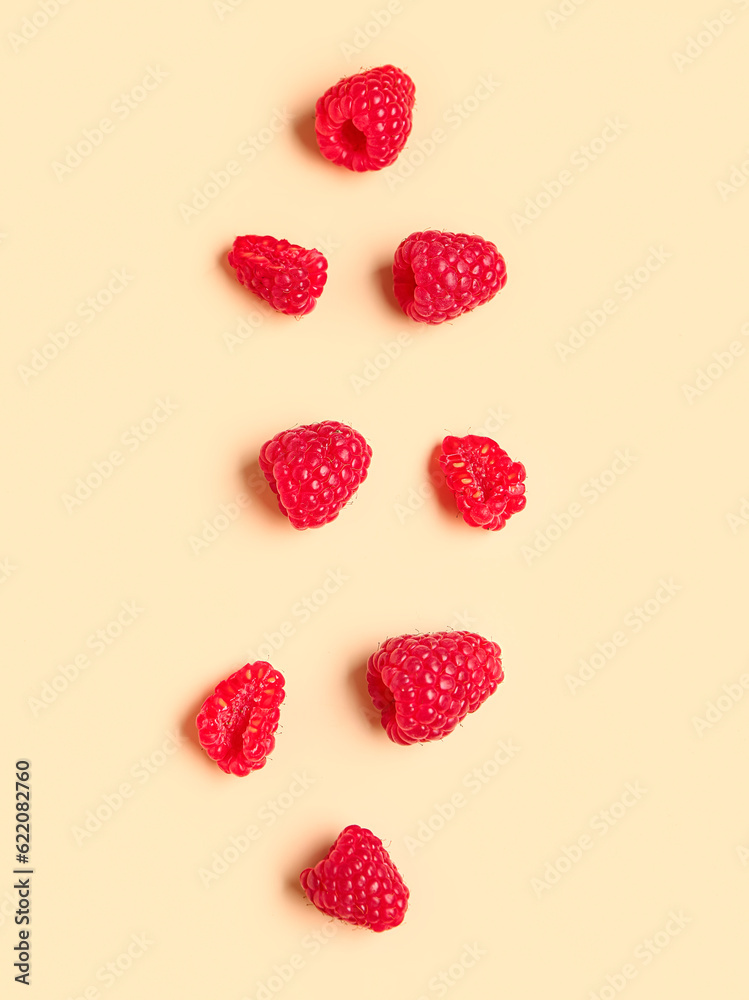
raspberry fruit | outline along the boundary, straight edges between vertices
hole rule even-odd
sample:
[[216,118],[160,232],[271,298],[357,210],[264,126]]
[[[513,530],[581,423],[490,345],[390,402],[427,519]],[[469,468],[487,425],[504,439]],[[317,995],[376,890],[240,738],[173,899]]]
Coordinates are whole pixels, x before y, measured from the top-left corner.
[[437,324],[453,319],[492,299],[506,284],[507,276],[505,262],[494,243],[475,236],[428,230],[411,234],[397,248],[393,262],[394,293],[401,308],[410,318],[418,322]]
[[470,713],[474,712],[497,688],[503,677],[500,646],[478,635],[464,631],[447,631],[420,635],[405,635],[389,639],[369,658],[367,669],[367,685],[376,709],[381,712],[381,722],[391,740],[402,745],[441,739],[450,733]]
[[365,439],[350,427],[336,421],[324,421],[281,432],[263,445],[259,458],[259,464],[273,491],[277,495],[281,512],[287,516],[294,527],[300,530],[323,525],[335,519],[345,504],[349,502],[367,475],[372,452]]
[[318,143],[323,156],[356,172],[379,170],[392,164],[404,147],[411,131],[415,90],[413,82],[403,71],[391,65],[385,65],[342,79],[326,91],[317,101],[315,126]]
[[264,660],[246,665],[218,684],[213,695],[206,699],[197,717],[197,727],[201,745],[224,772],[243,776],[264,766],[275,745],[275,734],[279,721],[279,708],[285,697],[283,676]]
[[277,311],[290,315],[301,316],[310,312],[314,307],[327,280],[327,260],[321,252],[315,249],[308,250],[300,246],[269,236],[246,235],[237,237],[228,256],[228,262],[235,269],[238,281],[267,302]]
[[474,435],[462,437],[448,436],[444,438],[439,462],[448,486],[455,496],[458,508],[467,524],[489,530],[500,530],[512,515],[526,506],[525,483],[526,470],[523,464],[511,460],[506,452],[491,438]]
[[409,891],[380,839],[367,829],[356,825],[349,825],[341,832],[325,858],[314,867],[305,869],[300,876],[302,887],[312,903],[325,914],[359,926],[365,926],[377,932],[381,932],[397,926],[403,921],[408,905]]

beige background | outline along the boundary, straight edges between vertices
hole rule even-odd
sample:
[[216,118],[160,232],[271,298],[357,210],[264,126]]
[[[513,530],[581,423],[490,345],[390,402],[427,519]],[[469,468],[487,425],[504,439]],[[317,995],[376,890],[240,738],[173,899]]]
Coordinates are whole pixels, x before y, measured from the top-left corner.
[[[33,988],[35,998],[338,998],[577,998],[746,997],[743,925],[749,869],[746,730],[749,709],[743,576],[749,542],[747,254],[749,126],[746,117],[749,8],[700,0],[489,3],[404,0],[374,21],[386,2],[295,4],[71,0],[57,9],[14,0],[3,9],[4,136],[1,263],[3,279],[1,606],[4,644],[4,788],[12,799],[13,761],[25,755],[33,764]],[[496,696],[443,744],[401,749],[373,725],[361,692],[361,664],[388,634],[469,626],[502,644],[507,678]],[[284,427],[330,418],[351,422],[373,445],[372,473],[351,508],[322,531],[295,533],[250,482],[250,503],[233,509],[262,442]],[[508,261],[509,285],[494,302],[448,326],[420,329],[391,308],[380,274],[402,237],[427,226],[478,233],[496,242]],[[415,125],[407,151],[390,171],[357,177],[322,160],[309,145],[313,100],[340,76],[391,61],[416,81]],[[290,622],[293,632],[270,657],[289,684],[276,753],[264,770],[241,781],[222,775],[194,745],[193,718],[203,696]],[[301,898],[294,879],[351,821],[372,827],[387,843],[413,894],[407,921],[382,936],[331,923]],[[442,435],[483,428],[528,468],[528,507],[496,535],[468,528],[429,491],[429,455]],[[272,313],[231,280],[221,260],[236,234],[269,233],[326,251],[331,278],[315,312],[300,322]],[[4,810],[0,856],[1,978],[12,984],[12,816]],[[608,300],[613,315],[564,360],[558,345]],[[83,503],[64,498],[116,449],[123,461]],[[105,117],[100,143],[71,170],[55,165]],[[34,355],[75,320],[79,332],[34,374]],[[85,303],[123,269],[130,278],[92,317]],[[136,605],[105,646],[96,639],[126,603]],[[518,219],[541,194],[562,188],[530,224]],[[615,655],[574,685],[599,645]],[[738,342],[730,369],[697,375]],[[172,413],[159,424],[147,420],[162,400]],[[205,208],[186,209],[207,184]]]

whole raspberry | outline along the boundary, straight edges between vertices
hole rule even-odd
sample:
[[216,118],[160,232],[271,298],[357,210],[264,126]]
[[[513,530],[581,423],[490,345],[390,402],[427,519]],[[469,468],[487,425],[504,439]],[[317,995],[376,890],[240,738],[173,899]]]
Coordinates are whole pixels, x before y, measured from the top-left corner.
[[301,316],[310,312],[314,307],[327,280],[327,260],[321,252],[315,249],[308,250],[300,246],[269,236],[246,235],[237,237],[228,256],[228,262],[236,271],[238,281],[267,302],[277,311],[290,315]]
[[405,145],[411,130],[415,91],[413,81],[401,70],[390,64],[344,78],[327,90],[316,102],[316,136],[323,156],[354,171],[379,170],[392,164]]
[[462,437],[448,436],[444,438],[439,461],[448,486],[455,496],[458,508],[467,524],[489,530],[500,530],[513,514],[523,509],[526,505],[525,484],[526,471],[523,464],[511,460],[506,452],[491,438],[474,435]]
[[497,688],[503,677],[500,646],[480,636],[466,631],[447,631],[420,635],[404,635],[389,639],[369,658],[367,669],[367,683],[375,708],[381,712],[381,722],[391,740],[402,745],[441,739],[450,733],[470,713],[474,712]]
[[279,708],[285,697],[283,676],[264,660],[246,665],[218,684],[213,695],[206,699],[196,719],[200,744],[224,772],[243,776],[264,766],[275,745],[275,734],[279,721]]
[[410,234],[397,248],[393,262],[394,292],[400,307],[410,318],[418,322],[436,324],[451,320],[492,299],[506,284],[507,276],[505,262],[494,243],[475,236],[429,230]]
[[351,824],[343,830],[324,859],[316,865],[301,872],[300,880],[306,894],[313,904],[325,914],[359,926],[365,926],[377,932],[381,932],[397,926],[403,921],[408,905],[409,891],[380,839],[367,829]]
[[365,439],[349,426],[335,421],[325,421],[282,431],[263,445],[259,458],[259,464],[273,491],[277,495],[281,512],[287,516],[294,527],[301,530],[326,524],[335,519],[366,478],[372,452]]

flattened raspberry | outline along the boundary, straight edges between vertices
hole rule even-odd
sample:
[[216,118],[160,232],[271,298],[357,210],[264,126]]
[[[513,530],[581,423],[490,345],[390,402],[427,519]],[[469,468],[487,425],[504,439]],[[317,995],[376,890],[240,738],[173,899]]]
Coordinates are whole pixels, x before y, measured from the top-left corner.
[[277,495],[281,512],[287,516],[294,527],[301,530],[326,524],[335,519],[345,504],[350,501],[366,477],[371,458],[371,448],[361,434],[344,424],[334,421],[325,421],[282,431],[263,445],[259,458],[259,464],[273,491]]
[[367,669],[367,683],[375,708],[381,712],[381,722],[391,740],[402,745],[441,739],[452,731],[468,714],[473,712],[493,693],[504,678],[500,647],[495,643],[471,632],[446,631],[428,634],[404,635],[389,639],[369,658]]
[[238,281],[267,302],[277,311],[290,315],[300,316],[309,313],[314,307],[327,280],[327,260],[321,252],[315,249],[309,249],[269,236],[246,235],[237,237],[228,256],[228,262],[236,271]]
[[275,734],[279,721],[279,708],[285,697],[283,676],[264,660],[246,665],[218,684],[213,695],[206,699],[197,717],[197,727],[201,745],[224,772],[243,776],[264,766],[275,745]]
[[300,876],[302,887],[313,904],[325,914],[359,926],[365,926],[377,932],[381,932],[397,926],[403,921],[408,905],[409,891],[380,839],[369,830],[356,825],[350,825],[343,830],[324,859],[312,868],[305,869]]
[[507,276],[505,261],[493,243],[476,236],[428,230],[411,234],[398,247],[395,253],[393,268],[395,295],[403,311],[414,321],[431,324],[438,324],[453,319],[492,299],[506,284]]
[[414,82],[403,71],[391,65],[385,65],[343,79],[328,89],[316,102],[316,134],[321,153],[329,160],[358,172],[381,169],[392,164],[405,145],[412,128],[412,113],[415,97]]
[[457,506],[467,524],[489,530],[500,530],[513,514],[523,509],[526,505],[525,484],[526,470],[522,463],[512,461],[506,452],[491,438],[474,435],[462,437],[448,436],[443,439],[440,464],[448,486],[455,496]]

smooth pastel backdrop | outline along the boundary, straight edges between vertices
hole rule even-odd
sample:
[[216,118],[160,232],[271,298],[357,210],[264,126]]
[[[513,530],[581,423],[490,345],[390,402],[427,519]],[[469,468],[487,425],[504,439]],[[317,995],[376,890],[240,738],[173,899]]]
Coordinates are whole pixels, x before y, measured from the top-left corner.
[[[4,653],[3,788],[11,804],[14,760],[28,757],[33,771],[33,998],[196,998],[478,998],[745,997],[746,965],[742,925],[749,874],[746,731],[749,710],[745,568],[749,543],[747,222],[749,4],[643,0],[315,3],[12,0],[3,9],[2,367],[2,495],[0,597]],[[507,678],[496,695],[444,743],[404,749],[389,743],[367,706],[361,675],[366,656],[388,635],[450,627],[475,629],[501,643]],[[369,439],[374,453],[369,480],[336,522],[316,532],[294,532],[257,484],[257,450],[277,430],[326,418],[348,421]],[[421,329],[392,307],[386,273],[396,244],[412,231],[429,227],[478,233],[495,241],[507,259],[509,283],[495,301],[449,325]],[[416,81],[414,129],[407,149],[392,169],[358,177],[319,158],[311,134],[314,99],[341,76],[392,61]],[[331,923],[300,896],[295,877],[352,821],[383,837],[413,893],[407,921],[383,936]],[[200,702],[219,679],[255,656],[269,656],[289,685],[276,751],[266,769],[241,781],[221,774],[195,746],[192,722]],[[528,507],[497,534],[467,528],[430,484],[430,456],[443,435],[484,431],[527,466]],[[315,311],[300,322],[274,314],[233,281],[223,257],[239,233],[273,234],[326,252],[331,277]],[[13,988],[13,817],[5,806],[0,841],[0,977]]]

